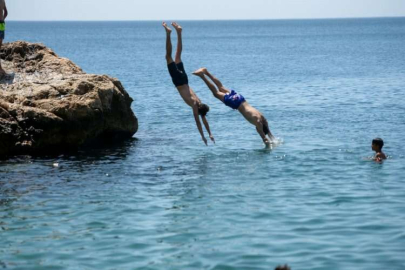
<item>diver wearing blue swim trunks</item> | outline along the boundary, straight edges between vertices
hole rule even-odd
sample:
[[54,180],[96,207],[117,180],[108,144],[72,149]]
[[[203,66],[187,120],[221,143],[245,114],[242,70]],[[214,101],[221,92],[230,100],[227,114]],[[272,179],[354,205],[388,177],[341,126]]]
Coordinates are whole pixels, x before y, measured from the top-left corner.
[[245,118],[249,122],[256,127],[257,132],[261,137],[264,143],[268,146],[270,142],[274,140],[274,137],[270,131],[268,123],[265,117],[256,109],[249,104],[242,95],[237,93],[236,91],[225,88],[221,82],[215,77],[205,68],[201,68],[193,73],[195,75],[200,77],[204,81],[215,97],[223,102],[227,106],[231,108],[239,111]]
[[236,93],[234,90],[231,90],[231,92],[226,94],[225,93],[224,100],[225,101],[223,101],[226,106],[230,107],[235,110],[237,110],[242,103],[247,101],[245,99],[241,94]]

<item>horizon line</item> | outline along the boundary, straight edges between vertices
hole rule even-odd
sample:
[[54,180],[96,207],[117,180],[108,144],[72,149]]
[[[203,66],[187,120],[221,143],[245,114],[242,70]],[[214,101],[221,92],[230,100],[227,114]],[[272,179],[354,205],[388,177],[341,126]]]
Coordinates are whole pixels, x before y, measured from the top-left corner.
[[189,21],[187,22],[194,21],[270,21],[293,20],[328,20],[351,19],[384,19],[401,18],[405,18],[405,14],[404,16],[400,16],[382,16],[360,17],[326,17],[312,18],[308,17],[296,18],[270,18],[248,19],[183,19],[177,20],[169,19],[159,20],[155,19],[147,20],[69,20],[71,19],[65,20],[15,20],[11,19],[6,21],[11,22],[151,22],[174,21]]

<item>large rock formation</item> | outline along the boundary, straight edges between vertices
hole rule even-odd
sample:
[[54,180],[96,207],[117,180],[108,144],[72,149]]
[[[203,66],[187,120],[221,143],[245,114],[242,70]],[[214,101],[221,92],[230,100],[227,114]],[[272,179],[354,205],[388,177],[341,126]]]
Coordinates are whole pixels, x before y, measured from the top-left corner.
[[24,42],[13,42],[15,43],[4,44],[0,52],[3,67],[9,74],[0,80],[0,157],[18,154],[43,154],[51,152],[60,152],[96,142],[101,142],[105,140],[129,138],[136,133],[138,126],[137,119],[130,107],[133,101],[118,80],[107,76],[94,75],[86,74],[70,60],[58,57],[53,51],[43,45]]

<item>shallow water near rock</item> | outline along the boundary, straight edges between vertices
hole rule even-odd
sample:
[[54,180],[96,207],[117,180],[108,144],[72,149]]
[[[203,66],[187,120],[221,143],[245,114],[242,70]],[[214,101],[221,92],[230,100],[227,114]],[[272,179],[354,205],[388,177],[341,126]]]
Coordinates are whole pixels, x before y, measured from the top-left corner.
[[[22,269],[273,269],[276,265],[287,263],[294,269],[386,269],[405,269],[405,235],[405,178],[404,146],[405,122],[405,18],[392,19],[330,20],[184,22],[184,64],[189,73],[205,65],[229,87],[241,92],[250,103],[266,114],[272,131],[281,143],[272,149],[265,149],[254,129],[240,114],[220,104],[198,78],[189,75],[190,83],[201,99],[211,107],[208,117],[217,145],[204,146],[193,121],[191,110],[184,104],[170,80],[164,58],[165,33],[159,22],[67,22],[53,23],[9,22],[6,41],[23,40],[44,43],[61,56],[68,57],[87,73],[108,74],[119,78],[134,100],[133,108],[141,123],[136,138],[130,141],[56,157],[19,157],[0,162],[0,268]],[[391,158],[382,164],[372,162],[371,140],[379,135],[387,142],[384,150]]]

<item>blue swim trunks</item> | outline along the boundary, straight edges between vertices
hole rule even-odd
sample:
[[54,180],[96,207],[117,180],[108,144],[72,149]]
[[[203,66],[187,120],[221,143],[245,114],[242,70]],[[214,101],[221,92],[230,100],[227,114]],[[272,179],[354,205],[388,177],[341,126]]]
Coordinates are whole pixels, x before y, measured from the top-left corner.
[[225,105],[230,107],[233,109],[237,110],[242,103],[246,101],[244,97],[233,90],[231,90],[231,93],[225,95],[224,98],[224,103]]

